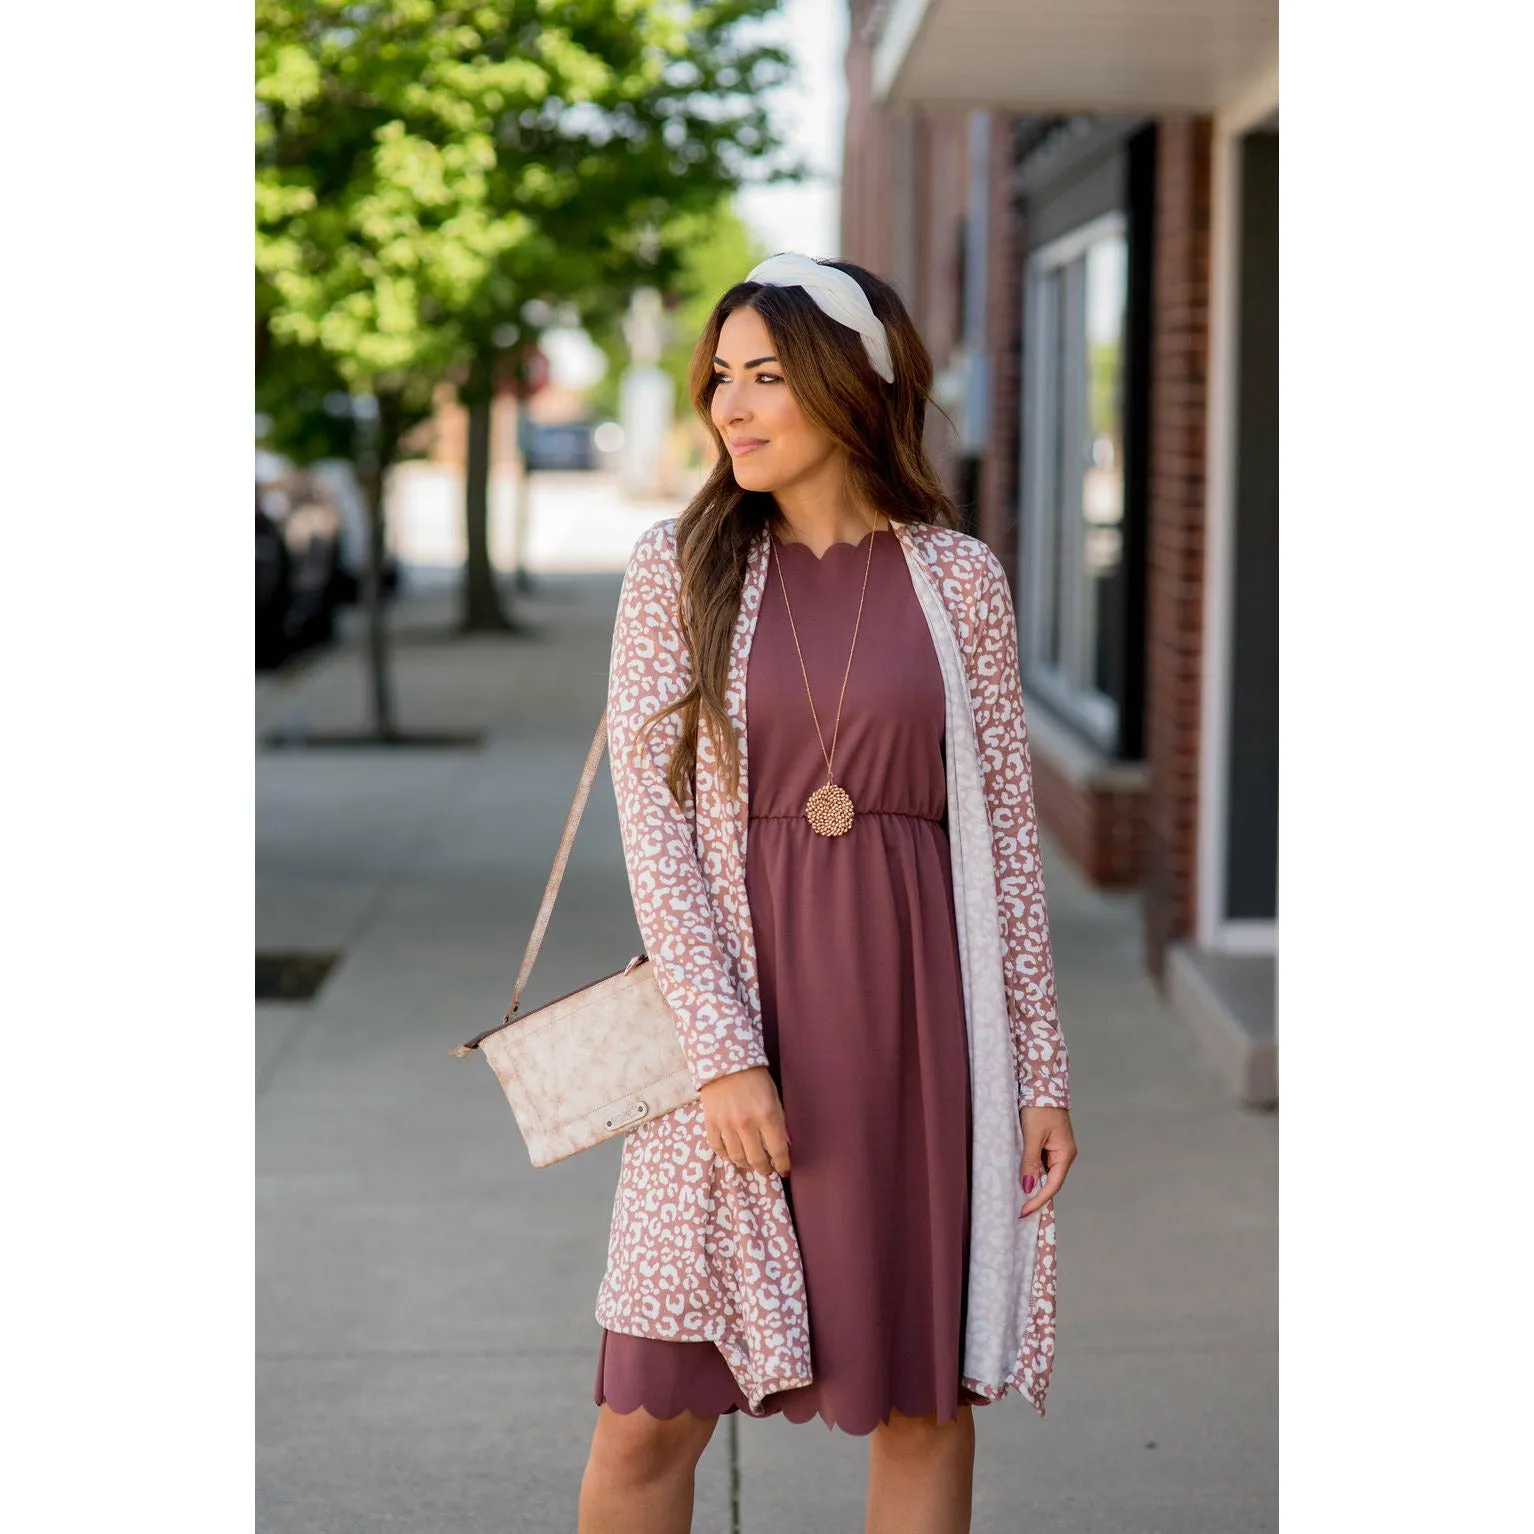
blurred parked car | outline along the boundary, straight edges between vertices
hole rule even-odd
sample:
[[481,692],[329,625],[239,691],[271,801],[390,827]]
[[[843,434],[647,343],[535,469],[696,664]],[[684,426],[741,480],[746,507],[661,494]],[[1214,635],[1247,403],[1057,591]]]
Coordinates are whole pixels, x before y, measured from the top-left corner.
[[557,423],[528,422],[524,446],[526,465],[528,472],[544,470],[563,471],[589,471],[597,468],[597,454],[593,442],[593,433],[596,423],[588,420]]
[[262,508],[259,487],[256,498],[256,571],[255,588],[256,608],[255,661],[257,669],[268,669],[281,663],[289,652],[285,629],[289,577],[288,558],[280,527]]
[[256,607],[258,667],[272,667],[296,652],[333,639],[336,609],[358,598],[358,580],[342,559],[342,516],[332,496],[311,475],[296,470],[270,478],[256,487],[257,534]]

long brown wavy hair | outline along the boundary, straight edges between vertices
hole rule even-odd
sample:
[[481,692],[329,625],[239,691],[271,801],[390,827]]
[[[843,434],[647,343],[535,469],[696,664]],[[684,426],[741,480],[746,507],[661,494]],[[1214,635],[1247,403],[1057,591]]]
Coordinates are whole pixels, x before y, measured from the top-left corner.
[[778,514],[771,494],[743,490],[735,481],[731,456],[710,415],[720,332],[728,316],[741,307],[756,310],[772,339],[785,384],[807,417],[845,449],[849,492],[857,504],[897,519],[953,526],[955,509],[926,455],[923,437],[933,373],[931,358],[895,288],[853,262],[825,261],[857,280],[886,331],[895,380],[887,385],[870,366],[861,335],[829,318],[802,288],[745,282],[732,286],[717,302],[694,350],[690,381],[691,402],[715,439],[717,459],[707,481],[677,519],[676,534],[681,576],[679,623],[689,649],[695,681],[680,698],[646,722],[646,731],[674,712],[682,715],[682,731],[668,765],[667,784],[678,805],[686,805],[696,767],[700,721],[706,724],[726,787],[739,791],[740,745],[725,703],[732,639],[751,545]]

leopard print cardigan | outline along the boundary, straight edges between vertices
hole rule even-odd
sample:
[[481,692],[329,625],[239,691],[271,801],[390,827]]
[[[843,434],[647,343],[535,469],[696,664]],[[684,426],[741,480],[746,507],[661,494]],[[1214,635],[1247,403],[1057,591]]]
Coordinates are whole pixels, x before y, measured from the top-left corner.
[[[1059,1027],[1010,589],[1000,562],[981,541],[949,529],[894,522],[943,672],[947,707],[949,821],[971,1063],[973,1135],[970,1264],[963,1383],[988,1401],[1019,1389],[1041,1416],[1054,1355],[1055,1228],[1052,1204],[1018,1222],[1021,1105],[1068,1105],[1068,1053]],[[745,880],[748,790],[745,675],[768,562],[765,532],[751,549],[733,637],[725,703],[741,741],[741,781],[736,794],[724,790],[713,742],[701,731],[692,801],[679,809],[665,785],[665,768],[681,726],[675,714],[639,739],[643,723],[687,688],[691,666],[677,616],[680,581],[673,518],[651,527],[639,540],[623,583],[612,646],[607,712],[612,772],[634,912],[658,985],[672,1010],[695,1085],[767,1062],[762,1040],[760,991]],[[636,1336],[715,1343],[754,1410],[768,1394],[808,1384],[813,1374],[801,1257],[780,1178],[738,1167],[712,1153],[696,1102],[638,1127],[625,1141],[596,1316],[602,1327]]]

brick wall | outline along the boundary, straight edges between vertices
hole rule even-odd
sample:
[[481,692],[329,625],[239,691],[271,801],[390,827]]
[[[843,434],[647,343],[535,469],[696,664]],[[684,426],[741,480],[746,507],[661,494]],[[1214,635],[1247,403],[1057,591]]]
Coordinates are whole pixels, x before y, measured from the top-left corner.
[[[890,113],[874,103],[872,91],[872,45],[867,26],[873,0],[851,0],[850,26],[845,65],[848,95],[844,134],[840,215],[841,257],[886,276],[890,268],[892,247],[890,179],[892,139]],[[806,252],[818,256],[829,252]]]
[[[962,339],[962,317],[958,311],[962,281],[962,231],[967,209],[969,162],[968,113],[961,110],[922,112],[917,126],[917,194],[913,202],[918,239],[918,278],[914,319],[931,354],[935,370],[942,373]],[[932,463],[951,493],[957,495],[961,481],[957,433],[937,408],[928,413],[926,444]]]
[[1158,138],[1151,389],[1149,514],[1148,518],[1146,759],[1150,772],[1145,839],[1146,960],[1152,975],[1162,978],[1167,946],[1192,931],[1195,915],[1205,499],[1205,434],[1209,316],[1210,209],[1210,124],[1207,118],[1163,118]]
[[1132,889],[1142,881],[1144,860],[1146,795],[1143,786],[1083,783],[1061,768],[1048,752],[1035,747],[1031,754],[1036,812],[1042,825],[1077,869],[1094,886],[1106,889]]
[[[885,111],[872,100],[871,45],[866,26],[870,0],[853,0],[846,66],[848,97],[843,159],[841,218],[841,254],[896,282],[939,372],[946,368],[963,337],[959,301],[962,273],[962,234],[967,208],[969,167],[969,114],[966,109]],[[990,442],[981,460],[978,531],[1013,572],[1017,547],[1018,377],[1022,230],[1010,191],[1013,154],[1013,118],[993,112],[987,264],[987,328],[993,348]],[[930,411],[926,443],[933,464],[952,494],[960,493],[961,462],[953,429],[937,409]],[[896,190],[897,174],[906,182]]]
[[1011,190],[1014,145],[1013,118],[999,111],[991,116],[989,235],[987,258],[987,328],[991,357],[991,387],[989,435],[980,470],[978,533],[999,556],[1015,584],[1018,546],[1018,487],[1021,338],[1022,272],[1026,241],[1023,218]]

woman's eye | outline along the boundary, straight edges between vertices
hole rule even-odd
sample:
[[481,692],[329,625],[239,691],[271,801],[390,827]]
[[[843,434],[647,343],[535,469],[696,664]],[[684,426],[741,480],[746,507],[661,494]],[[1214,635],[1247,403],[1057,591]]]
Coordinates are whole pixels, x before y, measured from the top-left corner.
[[773,374],[761,373],[757,375],[756,381],[760,383],[772,383],[774,384],[782,382],[781,376]]

